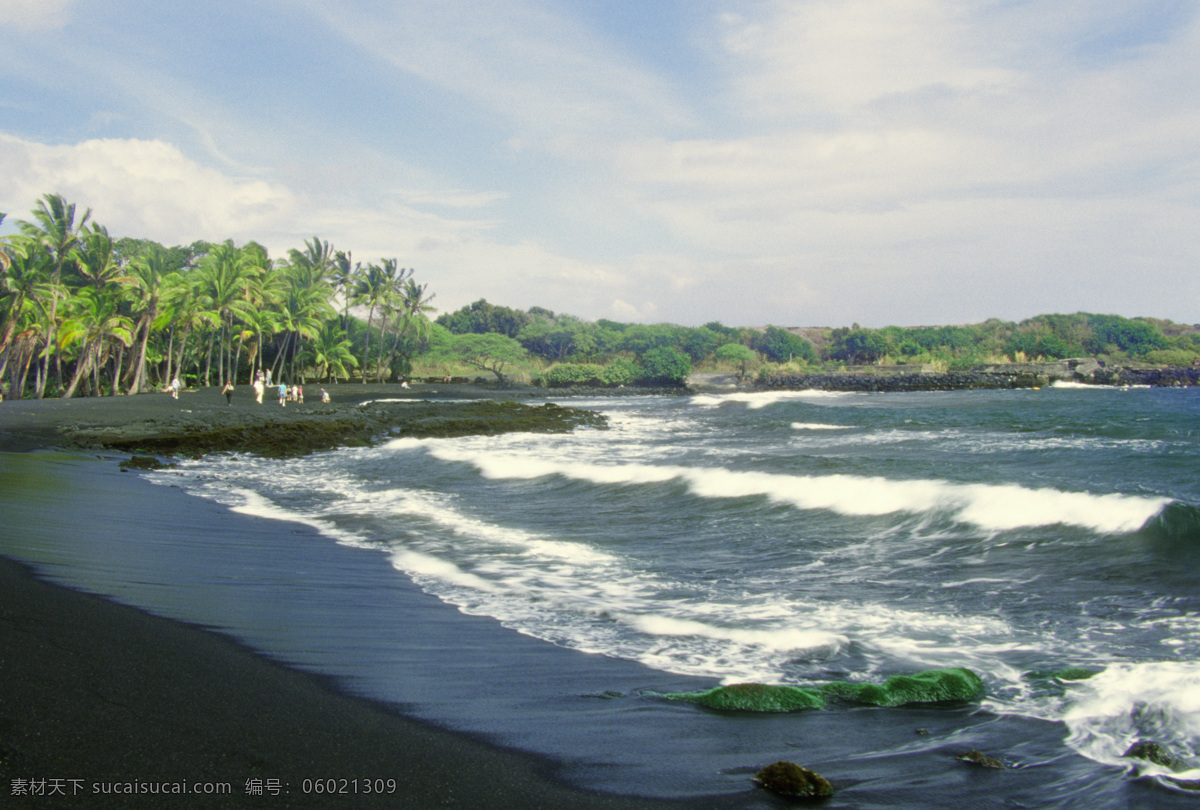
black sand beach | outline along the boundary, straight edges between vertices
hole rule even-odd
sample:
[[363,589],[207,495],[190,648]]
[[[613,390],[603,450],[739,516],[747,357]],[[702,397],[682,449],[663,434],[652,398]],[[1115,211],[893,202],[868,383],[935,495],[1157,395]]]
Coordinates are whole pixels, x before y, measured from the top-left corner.
[[[337,683],[283,666],[222,635],[54,584],[53,566],[28,567],[0,557],[0,804],[17,807],[587,807],[729,806],[735,799],[680,803],[602,795],[573,789],[554,780],[553,763],[407,718],[399,708],[347,695]],[[216,389],[184,394],[176,402],[167,395],[0,403],[0,452],[20,453],[72,443],[59,430],[65,426],[114,426],[174,418],[184,409],[193,420],[228,408]],[[49,492],[45,503],[14,502],[16,486],[1,495],[0,538],[9,549],[50,509],[57,523],[87,533],[97,520],[120,520],[131,511],[130,525],[153,531],[154,487],[131,487],[145,502],[99,503],[103,491]],[[186,531],[220,531],[219,515],[198,508]],[[270,402],[260,410],[280,422],[297,419],[308,405],[284,408]],[[8,473],[26,475],[41,464],[34,453]],[[360,399],[381,394],[344,385],[334,391]],[[168,509],[187,509],[188,496],[171,491]],[[245,394],[231,409],[261,409]],[[94,462],[111,473],[116,461],[111,454]],[[179,791],[184,783],[189,794],[155,795],[151,790]],[[198,789],[219,790],[220,795],[203,795]],[[316,792],[330,786],[345,793]],[[131,531],[119,524],[110,531]]]

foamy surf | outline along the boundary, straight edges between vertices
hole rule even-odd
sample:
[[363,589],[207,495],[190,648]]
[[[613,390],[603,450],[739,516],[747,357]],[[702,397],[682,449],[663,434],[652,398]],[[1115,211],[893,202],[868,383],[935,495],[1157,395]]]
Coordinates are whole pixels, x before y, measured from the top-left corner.
[[[1138,664],[1114,664],[1089,679],[1071,685],[1066,697],[1066,706],[1062,719],[1070,731],[1066,742],[1073,750],[1095,761],[1122,768],[1135,768],[1142,773],[1191,780],[1200,779],[1200,681],[1200,662],[1151,662]],[[1184,767],[1176,769],[1124,755],[1138,741],[1154,741],[1177,758]]]
[[715,408],[728,403],[736,403],[745,405],[752,410],[764,408],[781,402],[834,400],[855,395],[850,393],[813,390],[792,391],[719,394],[705,394],[692,396],[691,401],[695,406],[706,408]]
[[532,479],[556,475],[603,485],[646,485],[676,480],[685,482],[693,495],[704,498],[723,499],[761,496],[805,510],[822,509],[849,516],[875,516],[902,513],[946,512],[956,521],[971,523],[990,532],[1059,524],[1072,525],[1110,534],[1137,531],[1171,502],[1169,498],[1137,496],[1115,493],[1098,495],[1049,489],[1033,489],[1019,485],[957,484],[941,480],[905,480],[847,475],[808,476],[643,464],[608,465],[541,458],[530,455],[498,455],[439,445],[430,449],[433,455],[443,460],[472,463],[487,479]]

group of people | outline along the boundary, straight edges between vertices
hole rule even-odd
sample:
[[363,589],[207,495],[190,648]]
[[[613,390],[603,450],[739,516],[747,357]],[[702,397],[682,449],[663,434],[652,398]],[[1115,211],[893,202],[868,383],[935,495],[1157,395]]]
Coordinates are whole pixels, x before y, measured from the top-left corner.
[[[304,390],[298,383],[289,387],[286,383],[280,382],[277,387],[279,403],[283,407],[289,401],[302,404],[304,400]],[[265,371],[259,370],[252,386],[255,393],[255,400],[258,404],[262,404],[265,391],[272,386],[270,369]],[[174,399],[178,399],[182,385],[177,375],[166,388]],[[231,381],[227,381],[220,392],[226,397],[227,405],[232,405],[232,399],[235,387]],[[330,397],[326,389],[320,388],[320,398],[322,403],[330,403]]]

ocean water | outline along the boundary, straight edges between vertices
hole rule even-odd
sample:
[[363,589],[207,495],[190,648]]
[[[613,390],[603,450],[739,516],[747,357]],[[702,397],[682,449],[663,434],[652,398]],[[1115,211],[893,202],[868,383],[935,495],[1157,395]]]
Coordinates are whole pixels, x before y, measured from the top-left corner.
[[[576,433],[398,441],[281,461],[235,456],[210,457],[146,476],[274,529],[281,538],[271,557],[235,537],[221,539],[221,575],[203,560],[153,564],[143,576],[183,617],[229,630],[285,660],[340,678],[357,692],[398,703],[425,719],[556,758],[561,777],[588,788],[667,796],[745,795],[746,806],[773,806],[748,785],[753,771],[781,757],[817,768],[840,787],[834,806],[1190,806],[1200,799],[1172,780],[1200,780],[1200,390],[1055,387],[1043,390],[876,394],[804,392],[569,400],[607,415],[610,428]],[[875,681],[937,667],[969,667],[983,678],[987,696],[969,705],[886,708],[843,706],[789,715],[721,714],[658,695],[744,682],[809,686],[833,680]],[[1137,740],[1156,740],[1184,762],[1181,772],[1121,756]],[[988,771],[953,760],[973,747],[1002,760],[1009,770]],[[1071,667],[1098,673],[1084,681],[1062,681],[1050,675]],[[183,566],[193,595],[181,603],[174,569]],[[421,610],[399,615],[396,589]],[[261,595],[253,612],[236,607],[248,592]],[[288,544],[288,531],[316,539]]]

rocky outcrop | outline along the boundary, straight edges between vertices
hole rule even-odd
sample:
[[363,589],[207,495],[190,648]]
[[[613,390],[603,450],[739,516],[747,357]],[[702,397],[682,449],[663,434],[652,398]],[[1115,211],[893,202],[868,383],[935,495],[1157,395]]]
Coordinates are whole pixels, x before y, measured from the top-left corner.
[[366,446],[391,438],[421,438],[503,434],[511,432],[568,432],[582,426],[605,427],[608,423],[601,413],[547,403],[539,406],[508,401],[472,400],[455,402],[403,401],[371,402],[349,407],[317,407],[304,410],[266,407],[181,413],[115,425],[69,424],[59,430],[69,445],[164,454],[196,455],[211,452],[243,452],[272,457],[287,457],[346,446]]

